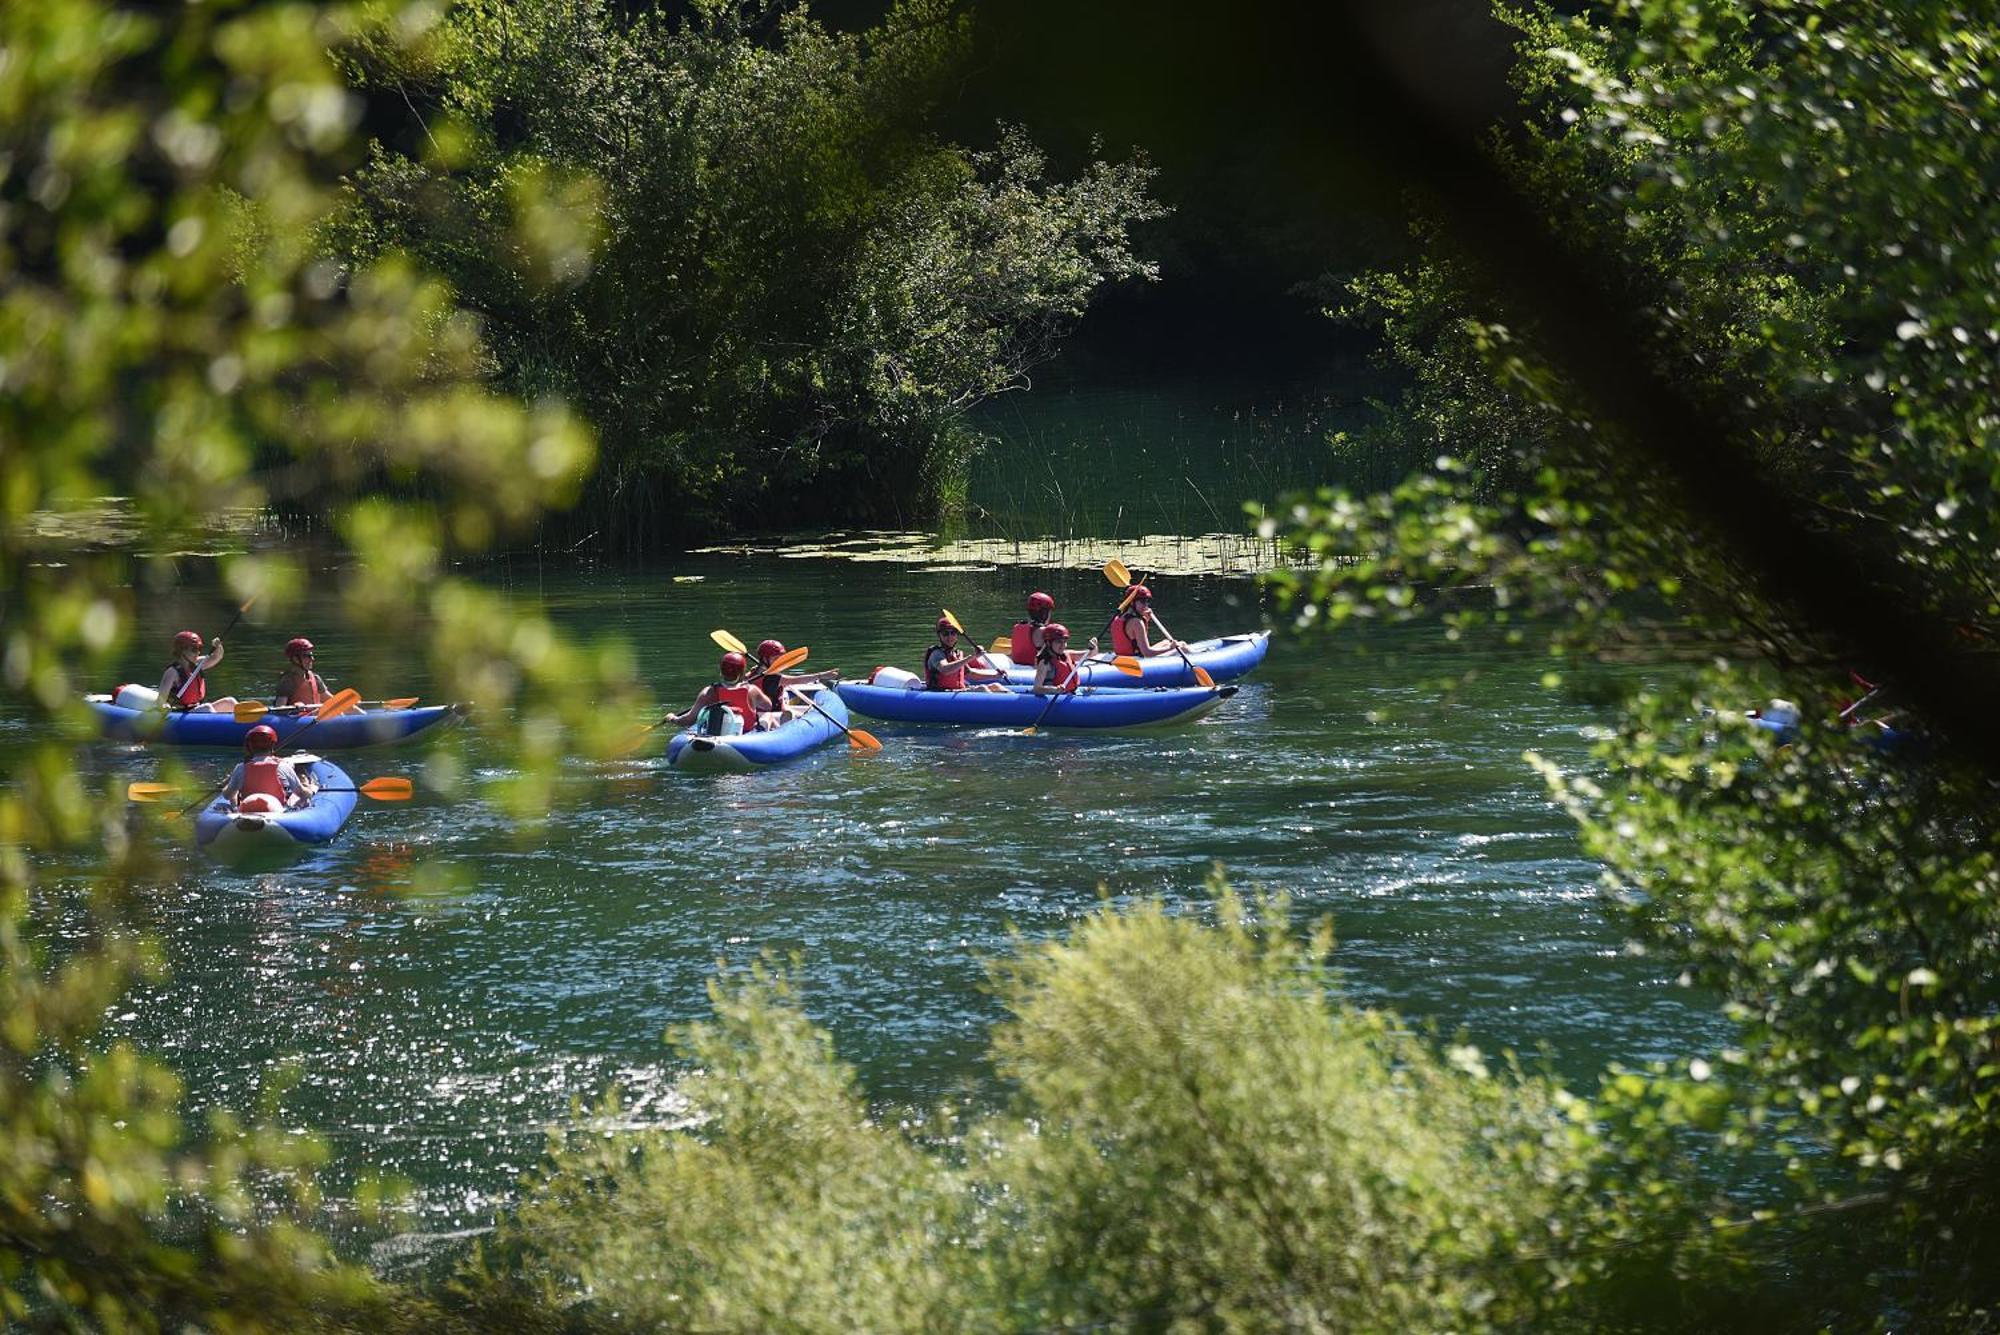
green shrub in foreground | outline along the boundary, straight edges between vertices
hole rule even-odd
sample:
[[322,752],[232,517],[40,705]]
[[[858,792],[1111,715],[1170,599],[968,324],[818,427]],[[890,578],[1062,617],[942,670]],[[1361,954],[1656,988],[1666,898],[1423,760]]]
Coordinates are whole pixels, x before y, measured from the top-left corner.
[[1492,1074],[1470,1047],[1441,1054],[1385,1015],[1339,1001],[1328,966],[1329,930],[1302,941],[1286,928],[1282,899],[1251,906],[1220,889],[1218,928],[1170,916],[1157,904],[1094,916],[1062,943],[1030,948],[995,972],[1010,1015],[995,1033],[994,1056],[1017,1092],[1003,1114],[912,1130],[876,1124],[826,1034],[802,1017],[786,977],[759,968],[715,986],[716,1018],[673,1036],[700,1072],[686,1084],[698,1130],[583,1138],[559,1149],[529,1197],[463,1277],[482,1302],[505,1296],[560,1307],[593,1326],[684,1329],[1025,1330],[1090,1323],[1254,1329],[1436,1329],[1515,1325],[1531,1319],[1555,1271],[1514,1258],[1560,1239],[1560,1197],[1593,1143],[1561,1115],[1565,1096],[1541,1078]]

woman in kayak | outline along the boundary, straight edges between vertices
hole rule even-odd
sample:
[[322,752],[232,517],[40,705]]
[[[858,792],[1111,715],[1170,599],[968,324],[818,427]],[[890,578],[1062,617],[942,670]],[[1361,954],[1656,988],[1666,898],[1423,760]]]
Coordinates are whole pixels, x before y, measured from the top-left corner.
[[1055,605],[1053,598],[1045,592],[1035,591],[1027,600],[1027,619],[1014,624],[1011,631],[1009,654],[1015,665],[1025,666],[1037,662],[1042,648],[1045,629],[1049,622]]
[[787,688],[818,682],[837,682],[841,676],[837,668],[808,674],[777,673],[769,671],[769,666],[787,652],[786,645],[774,639],[766,639],[757,646],[756,655],[760,671],[754,683],[770,703],[770,711],[759,719],[759,726],[769,728],[779,726],[788,719],[808,713],[808,707],[801,705],[787,705],[784,693]]
[[747,678],[747,661],[744,655],[732,651],[722,655],[719,665],[720,679],[703,688],[689,709],[667,719],[673,727],[686,727],[705,717],[702,730],[710,736],[736,735],[754,730],[761,714],[771,712],[771,703],[758,687]]
[[927,649],[922,662],[925,689],[935,691],[955,691],[967,689],[970,684],[999,682],[1004,675],[987,660],[984,653],[975,646],[970,652],[962,652],[959,646],[960,629],[948,618],[940,617],[936,623],[937,643]]
[[163,676],[158,692],[159,704],[174,712],[208,712],[233,710],[237,702],[232,696],[208,702],[206,672],[224,659],[224,646],[220,637],[214,638],[206,655],[202,651],[203,639],[196,631],[184,630],[176,635],[174,642],[174,657]]
[[245,759],[235,767],[225,783],[222,793],[240,813],[274,814],[301,805],[316,791],[317,785],[296,772],[293,760],[275,755],[278,739],[276,731],[268,725],[260,724],[249,731],[244,740]]
[[1069,632],[1063,623],[1050,622],[1042,629],[1043,646],[1037,658],[1033,692],[1039,696],[1071,689],[1078,679],[1077,664],[1097,649],[1098,642],[1094,637],[1089,643],[1087,652],[1081,653],[1068,650]]
[[278,708],[318,706],[330,698],[331,692],[322,678],[314,671],[313,664],[315,650],[311,641],[303,637],[296,637],[286,643],[285,650],[290,665],[279,680],[275,690],[275,704]]
[[[1145,584],[1136,584],[1131,587],[1123,609],[1114,617],[1112,625],[1113,653],[1122,656],[1148,657],[1185,652],[1187,645],[1168,636],[1156,646],[1150,639],[1148,625],[1159,627],[1151,609],[1151,591]],[[1167,633],[1160,627],[1163,637]]]

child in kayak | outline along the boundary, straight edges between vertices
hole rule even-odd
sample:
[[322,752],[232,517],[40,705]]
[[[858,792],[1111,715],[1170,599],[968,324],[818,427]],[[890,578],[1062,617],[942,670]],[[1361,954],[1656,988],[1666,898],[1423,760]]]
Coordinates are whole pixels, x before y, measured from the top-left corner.
[[784,693],[787,688],[818,682],[837,682],[841,676],[838,669],[802,674],[769,672],[769,665],[787,652],[786,645],[774,639],[766,639],[757,646],[756,655],[760,672],[755,678],[755,684],[772,706],[770,711],[760,717],[758,726],[769,729],[782,725],[787,720],[810,712],[804,704],[788,704]]
[[1037,658],[1033,692],[1038,695],[1050,694],[1070,689],[1076,684],[1078,676],[1077,664],[1098,648],[1098,641],[1094,637],[1088,644],[1088,652],[1076,652],[1068,649],[1069,633],[1066,626],[1061,623],[1050,622],[1042,629],[1043,646]]
[[1053,598],[1045,592],[1035,591],[1027,600],[1027,619],[1014,624],[1010,634],[1009,656],[1017,666],[1026,666],[1037,662],[1042,648],[1044,635],[1055,605]]
[[249,731],[244,740],[245,759],[232,770],[223,788],[223,794],[238,812],[273,814],[302,805],[317,791],[317,783],[298,773],[291,758],[277,756],[278,735],[272,727],[260,724]]
[[1113,653],[1121,656],[1148,657],[1185,652],[1187,645],[1169,636],[1156,646],[1150,639],[1148,625],[1159,628],[1164,637],[1167,633],[1151,612],[1151,590],[1145,584],[1134,584],[1129,591],[1124,609],[1115,616],[1112,625]]
[[184,630],[176,635],[174,642],[174,657],[162,678],[158,695],[161,706],[174,712],[208,712],[233,710],[237,702],[232,696],[208,702],[206,672],[224,659],[224,646],[219,636],[213,640],[206,655],[202,651],[203,639],[196,631]]
[[285,652],[290,664],[279,680],[274,693],[276,707],[282,709],[298,709],[322,705],[332,694],[323,679],[313,670],[314,650],[313,642],[304,637],[296,637],[286,643]]
[[964,653],[959,648],[959,629],[949,618],[940,617],[936,623],[937,643],[927,649],[922,661],[925,689],[935,691],[957,691],[967,689],[971,683],[993,683],[1003,679],[1003,674],[987,660],[984,653],[977,646]]
[[738,735],[755,729],[760,715],[771,711],[770,701],[756,685],[747,679],[747,661],[744,655],[732,651],[722,655],[719,665],[720,679],[704,687],[688,710],[669,717],[667,722],[673,726],[685,728],[700,721],[699,730],[711,736]]

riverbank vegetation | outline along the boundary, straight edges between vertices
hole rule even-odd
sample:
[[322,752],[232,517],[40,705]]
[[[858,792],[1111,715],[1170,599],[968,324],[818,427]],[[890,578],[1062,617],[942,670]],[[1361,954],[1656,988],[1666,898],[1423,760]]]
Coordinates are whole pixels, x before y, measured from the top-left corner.
[[[1762,648],[1631,701],[1588,774],[1548,774],[1606,872],[1635,948],[1725,998],[1739,1039],[1576,1090],[1340,999],[1323,934],[1294,936],[1279,905],[1218,894],[1212,926],[1135,905],[999,965],[992,1057],[1009,1099],[907,1128],[883,1125],[776,970],[718,982],[712,1021],[679,1034],[696,1126],[559,1143],[497,1232],[440,1282],[396,1284],[340,1264],[313,1230],[315,1145],[259,1113],[187,1127],[166,1065],[97,1035],[121,990],[157,964],[124,908],[166,877],[115,791],[86,792],[68,749],[87,732],[70,703],[121,649],[153,563],[52,542],[30,517],[126,480],[161,547],[217,512],[329,488],[354,559],[339,573],[351,616],[411,630],[442,692],[474,700],[514,767],[485,791],[523,819],[548,813],[550,775],[644,705],[619,647],[581,644],[450,572],[449,560],[523,531],[547,504],[687,476],[689,514],[724,523],[741,488],[872,498],[877,462],[914,487],[962,402],[1005,384],[1099,281],[1140,271],[1125,229],[1146,213],[1143,167],[1098,167],[1057,186],[1018,136],[983,157],[936,145],[906,122],[955,38],[949,14],[911,7],[869,42],[705,5],[690,25],[610,23],[596,7],[465,5],[448,16],[198,5],[150,17],[83,0],[0,7],[0,423],[5,692],[35,736],[0,795],[0,1303],[13,1323],[99,1329],[1169,1328],[1986,1329],[1996,1324],[2000,925],[1991,816],[1995,390],[1994,31],[1948,5],[1614,5],[1583,19],[1521,16],[1526,128],[1497,147],[1489,216],[1534,224],[1473,230],[1449,192],[1432,196],[1424,259],[1358,286],[1417,379],[1393,432],[1420,472],[1389,494],[1301,500],[1290,538],[1317,561],[1288,591],[1303,622],[1419,613],[1440,584],[1489,585],[1488,609],[1587,657],[1642,593]],[[1886,757],[1834,722],[1845,668],[1891,681],[1924,746]],[[449,105],[425,144],[359,152],[360,103],[337,71]],[[222,562],[231,591],[284,609],[304,572],[271,554]],[[1746,700],[1780,686],[1805,707],[1790,747],[1736,721]],[[91,866],[87,931],[43,930]],[[646,331],[653,316],[713,338],[684,361]]]
[[[1556,619],[1555,650],[1584,657],[1634,636],[1625,613],[1664,602],[1747,651],[1636,699],[1599,749],[1595,774],[1547,773],[1553,794],[1575,815],[1641,948],[1726,1000],[1741,1042],[1633,1080],[1636,1100],[1708,1100],[1707,1121],[1785,1165],[1786,1191],[1719,1203],[1716,1226],[1753,1229],[1772,1213],[1853,1212],[1845,1235],[1774,1252],[1732,1284],[1804,1281],[1814,1296],[1804,1325],[1982,1329],[1994,1322],[2000,1235],[1990,1187],[2000,1166],[2000,973],[1992,798],[2000,767],[1991,707],[2000,601],[1993,583],[2000,303],[1995,282],[1995,28],[1952,4],[1906,3],[1858,12],[1831,5],[1615,5],[1584,18],[1518,15],[1524,123],[1495,149],[1488,211],[1469,229],[1462,195],[1436,194],[1417,263],[1355,281],[1351,312],[1379,320],[1414,386],[1385,418],[1372,445],[1400,450],[1413,477],[1391,494],[1302,500],[1295,537],[1322,567],[1291,583],[1295,611],[1314,622],[1418,614],[1440,584],[1491,585],[1503,617]],[[1794,746],[1749,733],[1741,711],[1775,692],[1798,701],[1806,721]]]
[[864,33],[834,34],[804,9],[711,1],[678,14],[544,0],[453,7],[421,43],[372,46],[354,63],[362,88],[408,96],[419,122],[398,127],[405,149],[375,142],[334,231],[341,254],[364,258],[407,251],[450,280],[458,303],[477,314],[500,383],[523,395],[560,394],[596,428],[601,458],[569,525],[612,550],[650,550],[730,530],[770,531],[798,523],[910,523],[960,503],[977,438],[965,415],[992,396],[1023,387],[1103,284],[1156,275],[1133,248],[1132,227],[1156,216],[1145,160],[1095,161],[1063,180],[1019,127],[998,126],[980,150],[939,141],[928,118],[969,59],[970,18],[943,0],[909,0]]

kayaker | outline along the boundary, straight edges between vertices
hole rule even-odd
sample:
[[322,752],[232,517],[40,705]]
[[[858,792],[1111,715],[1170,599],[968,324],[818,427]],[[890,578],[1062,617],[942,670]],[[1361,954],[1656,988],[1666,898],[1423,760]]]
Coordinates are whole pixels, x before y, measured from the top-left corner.
[[318,706],[326,701],[332,694],[323,679],[313,669],[315,651],[313,643],[305,637],[295,637],[285,644],[285,653],[291,664],[280,678],[274,692],[277,708]]
[[233,710],[237,702],[232,696],[208,702],[206,673],[224,659],[224,647],[220,636],[211,641],[208,652],[204,655],[202,637],[196,632],[184,629],[174,639],[174,656],[161,681],[158,696],[161,706],[176,712],[209,712]]
[[[755,677],[755,684],[771,704],[770,713],[760,719],[760,727],[778,727],[788,719],[809,712],[805,705],[788,705],[784,693],[787,688],[817,682],[837,682],[841,676],[837,668],[808,674],[776,673],[764,670]],[[765,669],[788,651],[783,643],[774,639],[765,639],[757,645],[756,654],[759,668]]]
[[923,674],[926,689],[934,691],[957,691],[967,689],[971,683],[985,684],[1001,680],[1003,674],[984,659],[985,655],[975,646],[970,652],[961,652],[959,646],[960,630],[948,617],[940,617],[936,623],[937,643],[927,649],[923,659]]
[[270,725],[260,724],[249,731],[244,740],[245,759],[235,767],[225,783],[223,793],[235,810],[246,813],[274,814],[303,804],[318,787],[313,781],[298,774],[291,758],[277,756],[278,735]]
[[1011,632],[1009,655],[1015,664],[1023,666],[1037,662],[1043,643],[1044,629],[1049,622],[1055,605],[1053,598],[1045,592],[1035,591],[1027,600],[1027,619],[1014,624]]
[[722,655],[719,665],[720,679],[704,687],[688,710],[668,718],[668,723],[676,727],[688,727],[707,714],[703,731],[712,736],[736,735],[755,730],[760,714],[771,712],[771,703],[758,687],[747,678],[748,661],[743,654],[731,651]]
[[1115,616],[1112,623],[1113,653],[1122,656],[1147,657],[1186,652],[1186,643],[1168,637],[1156,645],[1150,640],[1149,625],[1158,626],[1151,609],[1152,593],[1145,584],[1134,584],[1129,590],[1124,609]]
[[[1078,678],[1077,663],[1088,655],[1068,650],[1069,634],[1067,627],[1061,623],[1050,622],[1042,629],[1043,645],[1038,656],[1033,691],[1037,695],[1048,694],[1070,689]],[[1095,652],[1099,642],[1094,638],[1088,643],[1088,652]]]

